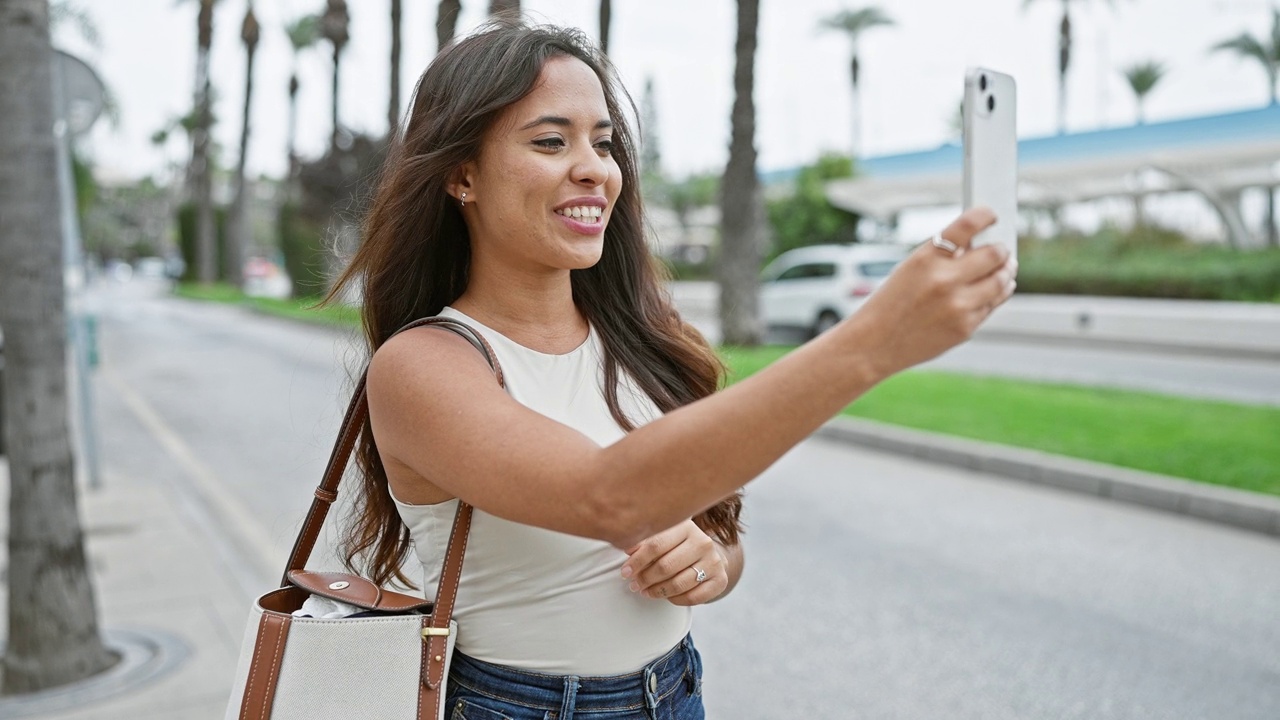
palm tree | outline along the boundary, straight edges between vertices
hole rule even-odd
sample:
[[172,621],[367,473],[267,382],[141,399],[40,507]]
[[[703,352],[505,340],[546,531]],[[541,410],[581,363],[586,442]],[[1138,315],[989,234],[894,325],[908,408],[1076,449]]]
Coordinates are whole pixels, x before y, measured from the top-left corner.
[[400,117],[401,25],[401,0],[391,0],[391,36],[390,86],[388,116],[388,139],[394,136],[399,125]]
[[0,0],[0,158],[0,258],[0,323],[5,339],[4,427],[9,476],[7,639],[3,659],[3,694],[31,692],[79,680],[111,667],[118,659],[102,644],[91,576],[88,571],[79,517],[68,413],[62,243],[57,181],[48,0]]
[[302,51],[314,45],[319,36],[320,16],[312,14],[301,17],[286,25],[286,31],[290,40],[292,51],[292,63],[289,90],[290,108],[289,112],[287,141],[290,179],[296,178],[299,166],[295,146],[296,140],[297,94],[299,89],[298,68],[298,57]]
[[601,50],[607,55],[608,49],[611,20],[611,0],[601,0],[599,13],[600,41]]
[[260,27],[253,10],[252,0],[249,1],[242,24],[241,38],[246,52],[246,67],[245,90],[242,118],[242,129],[235,180],[235,192],[232,206],[225,256],[225,271],[227,282],[238,287],[243,285],[243,273],[244,251],[248,244],[248,227],[245,208],[245,169],[250,129],[250,112],[253,87],[253,67],[260,34]]
[[1167,71],[1164,65],[1154,60],[1140,63],[1135,63],[1122,71],[1134,93],[1137,104],[1137,122],[1142,125],[1145,121],[1145,101],[1146,97],[1164,76]]
[[[1066,132],[1066,115],[1067,93],[1066,78],[1070,63],[1072,39],[1071,26],[1069,11],[1071,0],[1060,0],[1063,12],[1059,27],[1059,39],[1058,43],[1059,53],[1058,118],[1058,130],[1060,135]],[[1036,0],[1024,0],[1024,9],[1031,4]],[[1110,5],[1114,6],[1115,0],[1107,0]]]
[[345,0],[327,0],[326,9],[321,18],[320,27],[321,35],[330,42],[333,50],[332,111],[332,128],[330,144],[330,152],[336,156],[340,129],[339,120],[339,83],[341,54],[349,38],[349,28],[350,18]]
[[1242,58],[1256,60],[1263,68],[1267,77],[1270,102],[1273,106],[1278,103],[1277,88],[1277,78],[1280,73],[1280,8],[1274,8],[1273,19],[1270,38],[1259,38],[1246,32],[1234,38],[1222,42],[1214,46],[1211,51],[1231,50]]
[[196,207],[196,277],[202,283],[213,283],[217,278],[217,253],[212,195],[212,183],[209,150],[211,127],[213,123],[210,65],[213,25],[213,11],[217,0],[199,0],[199,10],[197,15],[198,45],[193,125],[191,133],[192,151],[188,180],[191,195]]
[[443,49],[452,39],[456,30],[457,21],[461,10],[461,0],[439,0],[436,19],[437,52]]
[[[1224,41],[1214,46],[1211,51],[1228,50],[1236,52],[1240,57],[1253,59],[1262,65],[1267,77],[1271,106],[1277,105],[1277,77],[1280,73],[1280,8],[1273,8],[1272,27],[1269,39],[1260,39],[1248,33],[1243,33],[1235,38]],[[1280,232],[1277,228],[1276,219],[1276,185],[1267,188],[1267,236],[1269,245],[1280,246]]]
[[894,25],[894,21],[879,8],[874,6],[857,10],[846,10],[824,19],[820,23],[820,29],[838,30],[847,34],[851,43],[851,72],[853,111],[852,120],[852,140],[851,155],[856,158],[860,154],[861,132],[861,113],[859,91],[860,62],[858,57],[859,41],[863,33],[874,27]]
[[757,46],[759,0],[737,0],[737,30],[735,47],[734,98],[731,117],[731,138],[729,158],[723,177],[720,200],[721,212],[721,250],[718,269],[721,288],[719,306],[723,340],[726,344],[751,346],[759,344],[763,336],[758,306],[758,278],[763,246],[763,207],[756,167],[754,85],[754,64]]
[[504,14],[514,16],[520,15],[521,7],[520,0],[490,0],[490,6],[489,11],[490,15],[497,15]]

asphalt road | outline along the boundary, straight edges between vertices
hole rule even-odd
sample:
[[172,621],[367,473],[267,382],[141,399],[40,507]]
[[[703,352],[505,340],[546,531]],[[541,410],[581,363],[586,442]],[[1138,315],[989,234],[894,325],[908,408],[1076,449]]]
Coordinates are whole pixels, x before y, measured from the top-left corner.
[[[1280,543],[1266,537],[1092,498],[1024,485],[822,441],[807,441],[748,488],[748,570],[735,594],[698,612],[694,634],[705,658],[707,706],[711,718],[1219,718],[1273,720],[1280,716]],[[350,386],[346,369],[357,362],[349,336],[253,315],[236,309],[169,299],[143,285],[110,286],[98,296],[103,364],[98,376],[100,391],[140,400],[156,414],[147,426],[180,461],[184,482],[225,521],[225,545],[268,579],[278,573],[330,448]],[[104,416],[101,433],[116,458],[142,452]]]

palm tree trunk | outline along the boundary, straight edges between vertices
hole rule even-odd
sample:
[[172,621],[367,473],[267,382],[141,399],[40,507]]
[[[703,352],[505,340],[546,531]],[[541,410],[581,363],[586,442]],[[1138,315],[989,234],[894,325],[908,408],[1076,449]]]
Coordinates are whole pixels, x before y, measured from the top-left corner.
[[331,111],[332,115],[332,127],[330,145],[330,152],[336,156],[338,150],[339,124],[339,91],[340,59],[341,49],[336,44],[333,49],[333,65]]
[[1267,214],[1267,227],[1268,243],[1274,247],[1280,247],[1280,231],[1277,227],[1276,212],[1276,198],[1277,186],[1272,186],[1267,188],[1268,195]]
[[857,159],[861,153],[862,122],[860,101],[859,78],[859,63],[856,40],[851,57],[851,101],[852,105],[851,126],[852,139],[851,150],[851,157]]
[[1071,25],[1067,0],[1063,0],[1063,15],[1060,25],[1059,50],[1058,127],[1059,134],[1066,134],[1067,77],[1070,61],[1070,53],[1072,41],[1071,34]]
[[249,227],[246,209],[246,182],[245,178],[247,153],[250,131],[250,113],[253,88],[253,71],[256,52],[256,37],[254,43],[246,45],[246,68],[245,91],[242,116],[242,129],[235,180],[235,192],[229,220],[225,262],[226,281],[237,287],[244,287],[243,270],[245,251],[249,244]]
[[599,14],[600,36],[600,44],[602,52],[608,53],[609,38],[611,21],[611,0],[601,0]]
[[750,346],[759,344],[763,335],[758,308],[758,277],[762,252],[763,209],[756,169],[756,150],[754,145],[755,115],[753,95],[759,0],[738,0],[734,82],[735,98],[732,110],[730,155],[722,183],[721,208],[721,250],[718,267],[721,288],[719,306],[723,337],[725,344]]
[[213,210],[211,169],[209,161],[209,138],[212,124],[210,62],[214,0],[201,0],[198,15],[198,51],[197,55],[195,121],[192,136],[192,156],[189,174],[192,199],[196,206],[197,217],[196,230],[196,248],[197,278],[202,284],[216,281],[218,273],[215,223]]
[[398,128],[400,119],[401,21],[401,0],[391,0],[391,27],[390,92],[388,114],[388,138],[394,137]]
[[297,177],[299,166],[296,150],[297,98],[299,83],[296,68],[296,53],[295,55],[295,67],[291,75],[289,86],[289,103],[287,137],[287,144],[290,200],[292,196],[292,190],[293,184]]
[[506,14],[513,15],[518,15],[521,10],[521,5],[520,0],[490,0],[490,6],[489,11],[490,15]]
[[67,683],[101,672],[119,659],[101,641],[91,576],[88,571],[79,519],[68,417],[62,246],[57,174],[47,0],[0,0],[0,158],[0,276],[0,320],[5,342],[4,404],[6,444],[9,459],[8,632],[3,663],[4,693],[29,692]]
[[443,49],[452,39],[456,30],[458,16],[461,10],[461,0],[440,0],[438,5],[436,21],[437,47],[437,52]]

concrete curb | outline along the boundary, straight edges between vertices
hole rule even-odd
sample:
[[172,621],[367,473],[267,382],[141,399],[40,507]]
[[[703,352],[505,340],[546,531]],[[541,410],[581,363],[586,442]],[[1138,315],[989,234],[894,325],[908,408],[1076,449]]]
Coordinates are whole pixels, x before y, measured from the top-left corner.
[[894,426],[862,419],[839,417],[830,421],[815,432],[814,436],[978,471],[1003,477],[1124,502],[1280,537],[1280,499],[1253,493],[1046,453]]

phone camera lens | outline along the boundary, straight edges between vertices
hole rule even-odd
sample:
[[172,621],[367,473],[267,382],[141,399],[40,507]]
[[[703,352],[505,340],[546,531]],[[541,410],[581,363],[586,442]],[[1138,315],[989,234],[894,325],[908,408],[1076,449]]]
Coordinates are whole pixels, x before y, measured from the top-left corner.
[[987,88],[988,82],[987,84],[987,79],[985,75],[980,75],[979,83],[979,87],[981,91],[985,91]]
[[996,104],[994,96],[988,96],[987,104],[989,112],[994,110]]

